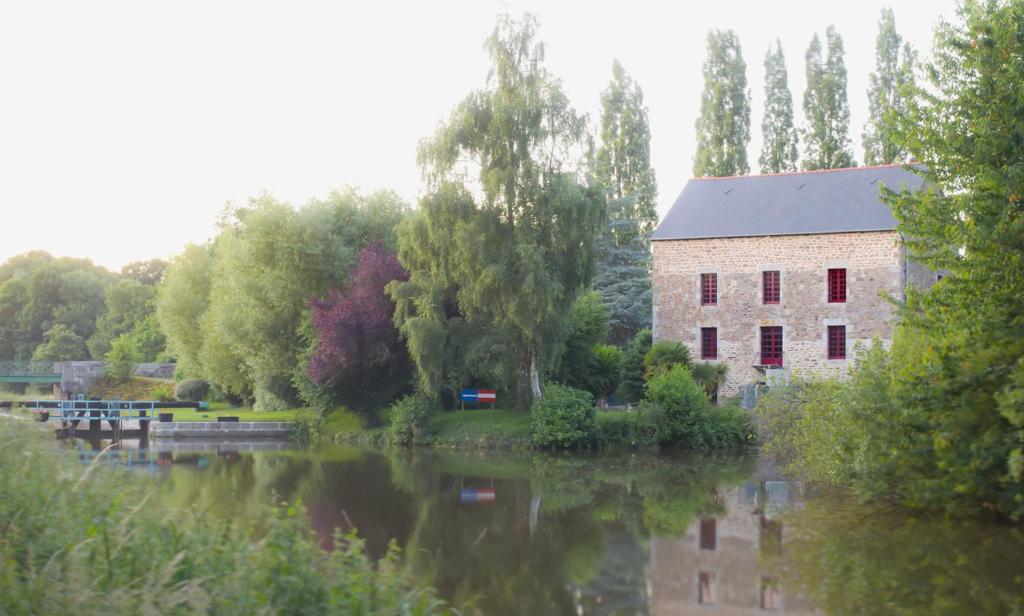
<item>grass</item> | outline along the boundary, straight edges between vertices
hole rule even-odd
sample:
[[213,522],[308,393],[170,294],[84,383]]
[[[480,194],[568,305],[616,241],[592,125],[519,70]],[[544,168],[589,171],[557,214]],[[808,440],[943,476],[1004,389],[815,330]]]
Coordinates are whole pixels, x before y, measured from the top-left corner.
[[433,614],[449,612],[431,589],[417,585],[402,567],[396,546],[378,564],[366,554],[363,541],[354,534],[336,535],[334,552],[323,552],[301,505],[271,504],[249,519],[222,519],[195,509],[179,509],[162,506],[151,476],[99,463],[102,453],[87,467],[67,451],[53,446],[50,432],[31,423],[0,418],[0,529],[0,614],[249,614]]
[[233,407],[223,402],[221,403],[212,403],[210,410],[184,409],[169,409],[168,412],[174,412],[174,421],[201,422],[215,422],[219,416],[237,416],[242,422],[257,422],[261,421],[276,422],[290,422],[299,419],[312,419],[316,413],[312,410],[307,408],[298,408],[279,411],[258,411],[243,407]]
[[431,417],[427,429],[428,435],[422,444],[435,447],[450,448],[530,448],[530,414],[513,410],[495,409],[468,409],[438,413]]

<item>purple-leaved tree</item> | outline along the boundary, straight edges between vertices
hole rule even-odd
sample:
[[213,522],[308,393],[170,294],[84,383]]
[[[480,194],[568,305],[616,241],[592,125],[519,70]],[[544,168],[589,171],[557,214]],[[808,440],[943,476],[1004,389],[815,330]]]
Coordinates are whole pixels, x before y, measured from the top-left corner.
[[316,348],[308,363],[308,375],[313,382],[331,390],[340,402],[358,410],[371,410],[388,402],[409,386],[411,368],[406,349],[392,320],[395,304],[385,292],[385,285],[394,280],[408,280],[408,273],[393,254],[386,251],[379,241],[366,246],[360,253],[345,289],[332,289],[324,299],[311,298],[313,325],[317,335]]

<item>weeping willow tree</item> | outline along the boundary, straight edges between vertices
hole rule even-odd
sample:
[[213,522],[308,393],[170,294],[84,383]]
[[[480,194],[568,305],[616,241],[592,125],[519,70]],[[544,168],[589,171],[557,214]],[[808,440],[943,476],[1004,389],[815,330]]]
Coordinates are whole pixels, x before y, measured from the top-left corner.
[[539,374],[557,346],[558,332],[571,303],[592,278],[595,238],[602,228],[606,207],[601,191],[583,182],[578,172],[586,140],[585,119],[571,107],[559,81],[544,68],[544,45],[535,39],[538,23],[531,15],[518,20],[503,15],[485,45],[492,64],[485,88],[469,93],[433,137],[421,143],[419,158],[428,194],[418,220],[409,223],[400,237],[399,258],[410,272],[409,282],[392,284],[391,291],[396,301],[396,322],[406,336],[423,385],[433,388],[447,376],[455,350],[473,345],[465,336],[483,335],[500,347],[504,372],[515,382],[516,407],[524,410],[540,393]]

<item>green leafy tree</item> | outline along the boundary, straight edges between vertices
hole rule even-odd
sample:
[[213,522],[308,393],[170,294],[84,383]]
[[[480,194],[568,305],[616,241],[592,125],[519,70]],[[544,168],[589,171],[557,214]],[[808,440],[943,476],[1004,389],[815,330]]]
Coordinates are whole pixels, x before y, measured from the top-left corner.
[[597,246],[597,261],[593,286],[599,293],[606,307],[613,340],[624,345],[637,331],[650,324],[651,300],[648,239],[657,223],[655,174],[650,165],[650,132],[647,109],[643,102],[642,89],[626,73],[617,59],[613,64],[612,80],[601,96],[601,142],[596,155],[595,179],[605,187],[608,198],[608,225]]
[[149,260],[132,262],[124,266],[121,270],[122,277],[133,280],[146,285],[155,285],[162,281],[164,277],[168,263],[161,259],[153,259]]
[[477,210],[472,198],[464,188],[447,183],[420,200],[420,207],[398,227],[399,260],[409,272],[409,281],[389,284],[388,291],[396,302],[394,322],[401,332],[416,367],[419,390],[433,397],[439,393],[446,405],[453,406],[459,387],[479,381],[502,388],[514,381],[514,364],[510,364],[510,340],[504,328],[494,327],[465,313],[459,306],[458,296],[462,286],[456,275],[456,246],[453,239],[458,229],[474,216]]
[[[648,239],[634,234],[629,243],[619,244],[611,233],[605,233],[596,244],[597,258],[593,286],[600,296],[607,312],[611,340],[617,344],[626,344],[638,331],[651,325],[652,297],[650,270],[650,252]],[[627,221],[619,221],[613,224],[620,227],[631,223]]]
[[97,320],[96,333],[87,341],[92,358],[102,358],[110,350],[113,339],[132,330],[155,311],[156,289],[128,277],[106,289],[106,312]]
[[117,276],[85,259],[55,258],[41,250],[10,258],[0,266],[0,339],[0,354],[6,358],[27,359],[43,341],[44,333],[58,324],[65,324],[78,336],[87,339],[95,332],[97,319],[105,310],[105,288],[115,280]]
[[738,37],[732,30],[711,30],[707,38],[707,55],[703,67],[704,87],[701,98],[700,114],[696,122],[697,146],[693,170],[695,176],[726,176],[743,175],[749,172],[747,149],[750,138],[750,94],[747,86],[746,69]]
[[916,57],[910,44],[903,44],[902,39],[896,30],[894,14],[891,8],[884,8],[879,19],[879,30],[876,42],[876,68],[869,78],[868,98],[869,104],[869,118],[862,135],[866,164],[873,165],[903,162],[907,159],[908,150],[893,134],[893,122],[908,111],[907,96],[912,96],[915,85],[914,69]]
[[393,193],[386,192],[364,197],[353,190],[331,194],[326,201],[314,201],[299,210],[266,195],[252,200],[245,206],[228,211],[215,245],[208,306],[203,318],[203,342],[199,357],[205,376],[230,393],[252,400],[257,410],[271,410],[289,407],[299,402],[293,378],[307,344],[299,331],[310,297],[324,295],[328,289],[342,287],[356,261],[356,255],[369,241],[381,241],[387,246],[394,246],[393,229],[406,211],[405,203]]
[[607,340],[609,331],[606,311],[599,295],[592,290],[580,295],[570,308],[566,324],[566,330],[555,374],[556,379],[577,388],[588,389],[587,384],[594,359],[594,348]]
[[826,31],[827,55],[823,60],[820,38],[815,34],[806,53],[806,87],[803,103],[806,126],[802,132],[805,148],[803,169],[812,170],[850,167],[855,165],[849,135],[849,105],[847,95],[847,72],[845,66],[843,40],[831,24]]
[[1021,58],[1024,2],[965,2],[960,9],[961,24],[942,23],[937,31],[928,87],[920,88],[897,134],[913,158],[925,164],[917,170],[928,179],[929,190],[889,196],[912,254],[935,270],[946,270],[949,274],[926,294],[910,292],[901,320],[916,337],[894,347],[896,396],[908,421],[906,433],[923,433],[928,448],[915,456],[927,464],[912,481],[921,491],[920,500],[950,509],[991,508],[1013,517],[1024,517],[1024,319],[1024,157],[1019,120],[1024,114],[1020,85],[1024,80],[1024,64]]
[[182,253],[173,258],[169,264],[164,281],[159,285],[156,306],[156,313],[159,324],[167,339],[167,352],[177,360],[178,370],[190,377],[201,377],[204,373],[200,359],[203,342],[202,322],[208,307],[214,256],[214,244],[189,244]]
[[[591,282],[595,240],[604,222],[606,203],[600,190],[578,182],[578,159],[585,144],[585,120],[571,108],[560,83],[543,67],[544,46],[535,40],[538,23],[530,15],[519,21],[503,16],[485,45],[493,63],[486,88],[469,94],[435,136],[422,145],[419,158],[430,193],[443,189],[446,182],[459,183],[473,176],[481,199],[470,216],[445,227],[452,246],[449,269],[458,286],[458,313],[502,332],[515,365],[517,409],[528,410],[532,399],[540,396],[540,373],[557,346],[556,332],[579,291]],[[415,278],[414,264],[402,261]],[[396,311],[408,312],[407,307],[399,306]]]
[[32,360],[57,362],[66,361],[80,361],[89,358],[89,353],[85,345],[85,341],[65,324],[57,324],[44,334],[44,342],[36,348],[32,356]]
[[762,121],[763,142],[759,162],[761,173],[777,173],[795,171],[797,167],[798,154],[797,150],[798,136],[794,123],[793,100],[788,84],[788,76],[783,52],[780,41],[776,40],[774,47],[770,46],[764,58],[765,78],[765,109]]
[[655,175],[650,163],[650,131],[647,108],[644,104],[642,89],[625,71],[619,61],[614,60],[612,70],[612,79],[607,88],[601,95],[601,142],[596,155],[594,178],[606,188],[609,201],[609,231],[617,246],[629,246],[638,238],[647,239],[658,222],[656,207],[657,189]]
[[252,199],[245,206],[228,208],[222,217],[219,236],[208,246],[191,246],[171,263],[159,292],[157,315],[168,340],[168,353],[178,358],[186,375],[208,379],[226,392],[250,402],[259,410],[283,408],[300,402],[294,376],[305,371],[304,363],[311,340],[302,334],[304,323],[308,323],[309,299],[344,284],[361,248],[375,239],[394,249],[394,229],[406,211],[406,205],[396,194],[384,191],[365,196],[354,190],[348,189],[330,194],[326,200],[314,200],[300,210],[267,196]]
[[137,355],[135,345],[128,334],[123,334],[114,340],[105,358],[106,364],[106,375],[117,381],[126,381],[133,375],[135,363],[140,360]]

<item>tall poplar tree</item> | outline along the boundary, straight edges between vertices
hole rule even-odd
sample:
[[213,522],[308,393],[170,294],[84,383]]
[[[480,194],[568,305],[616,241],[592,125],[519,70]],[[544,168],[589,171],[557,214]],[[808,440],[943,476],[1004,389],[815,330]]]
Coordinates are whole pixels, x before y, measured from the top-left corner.
[[761,173],[778,173],[796,170],[798,157],[797,147],[798,137],[794,124],[793,101],[788,85],[788,77],[781,42],[777,40],[774,47],[770,46],[764,58],[765,78],[765,110],[762,122],[763,143],[759,162]]
[[[457,318],[484,328],[489,336],[500,337],[501,353],[511,365],[518,409],[525,410],[540,393],[540,373],[557,348],[559,330],[575,298],[592,280],[595,241],[603,226],[607,206],[601,190],[579,183],[580,158],[586,141],[585,120],[571,107],[559,81],[543,67],[544,45],[536,40],[537,20],[530,15],[519,21],[503,16],[485,46],[493,63],[486,87],[468,95],[434,136],[422,144],[418,158],[428,185],[426,203],[440,198],[440,206],[426,208],[422,217],[399,235],[399,258],[410,273],[409,283],[393,283],[389,288],[396,301],[396,322],[409,340],[410,352],[421,371],[426,366],[433,379],[421,374],[421,385],[448,377],[437,369],[433,357],[451,357],[445,351],[419,344],[432,335],[449,342],[454,332],[446,326]],[[427,252],[414,244],[425,239]],[[456,303],[441,303],[446,296]],[[429,233],[444,235],[430,239]]]
[[647,108],[644,104],[642,89],[625,71],[619,61],[614,60],[612,70],[612,78],[607,89],[601,95],[601,142],[596,156],[595,177],[605,188],[610,201],[609,216],[613,224],[616,220],[635,221],[632,230],[620,229],[612,231],[618,243],[630,243],[631,235],[649,236],[657,224],[656,201],[657,190],[654,172],[650,164],[650,131]]
[[862,135],[866,164],[872,165],[904,162],[908,155],[907,148],[894,138],[893,116],[900,116],[908,112],[908,99],[912,94],[915,84],[914,66],[916,60],[915,53],[909,44],[903,44],[902,39],[896,30],[892,8],[884,8],[881,13],[878,36],[876,42],[876,68],[869,78],[868,98],[869,102],[869,118]]
[[637,331],[650,325],[651,303],[648,239],[657,223],[655,174],[650,165],[650,133],[648,113],[640,86],[627,75],[617,59],[613,64],[611,82],[601,96],[601,142],[596,155],[595,177],[605,188],[608,199],[608,222],[605,233],[599,242],[594,287],[604,303],[613,341],[625,344]]
[[695,176],[724,176],[743,175],[749,173],[747,148],[750,138],[750,93],[747,87],[746,70],[738,37],[732,30],[712,30],[707,35],[707,56],[703,65],[704,87],[701,99],[700,114],[696,122],[697,144],[693,170]]
[[847,72],[845,67],[843,41],[834,26],[830,25],[826,31],[827,55],[823,60],[820,38],[815,34],[806,53],[806,89],[803,102],[806,126],[802,129],[805,147],[803,169],[810,170],[851,167],[855,165],[849,135],[849,105],[847,95]]

